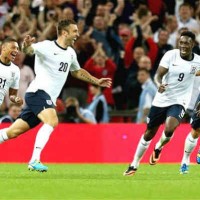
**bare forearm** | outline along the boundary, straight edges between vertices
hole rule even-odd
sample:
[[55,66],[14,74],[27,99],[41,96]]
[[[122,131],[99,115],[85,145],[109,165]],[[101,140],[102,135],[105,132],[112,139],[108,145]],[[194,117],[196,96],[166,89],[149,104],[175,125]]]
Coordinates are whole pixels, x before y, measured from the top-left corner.
[[159,87],[161,85],[162,81],[162,79],[160,75],[159,74],[155,74],[154,81],[157,87]]
[[99,85],[99,79],[96,78],[90,74],[90,73],[83,69],[81,69],[77,71],[74,71],[71,73],[73,77],[74,77],[81,80],[92,84]]

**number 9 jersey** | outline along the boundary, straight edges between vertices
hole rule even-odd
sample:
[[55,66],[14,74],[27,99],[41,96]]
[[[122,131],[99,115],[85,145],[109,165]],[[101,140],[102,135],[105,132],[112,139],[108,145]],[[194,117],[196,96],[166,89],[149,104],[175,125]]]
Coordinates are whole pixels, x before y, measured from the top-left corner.
[[180,51],[179,49],[175,49],[169,51],[165,53],[160,62],[159,66],[166,68],[168,70],[167,74],[164,75],[162,80],[162,84],[167,84],[166,89],[162,94],[157,91],[156,95],[152,103],[153,106],[160,107],[165,107],[176,104],[181,105],[182,105],[186,110],[190,101],[193,89],[194,82],[196,74],[200,69],[200,56],[197,56],[199,55],[193,53],[193,58],[191,61],[185,60],[180,56]]
[[19,89],[20,71],[18,67],[14,64],[13,63],[7,64],[3,64],[5,63],[0,62],[0,70],[1,68],[0,77],[0,105],[1,105],[3,101],[6,94],[8,93],[10,87],[11,88],[18,90]]
[[35,59],[34,70],[36,75],[34,80],[31,83],[27,90],[27,92],[35,92],[38,90],[44,90],[51,98],[55,106],[55,104],[56,100],[61,91],[62,88],[66,81],[69,71],[73,71],[81,69],[80,68],[75,51],[72,47],[67,47],[67,49],[65,49],[58,45],[56,41],[52,41],[47,40],[40,42],[30,45],[33,47],[35,55]]

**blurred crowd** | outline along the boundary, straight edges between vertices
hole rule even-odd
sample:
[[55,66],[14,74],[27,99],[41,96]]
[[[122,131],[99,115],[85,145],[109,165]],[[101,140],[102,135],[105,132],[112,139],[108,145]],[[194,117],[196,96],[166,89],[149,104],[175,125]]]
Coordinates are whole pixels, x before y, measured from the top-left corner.
[[[156,91],[156,87],[152,81],[160,60],[166,51],[176,48],[178,39],[181,32],[187,30],[193,31],[196,35],[196,45],[193,49],[195,53],[200,54],[199,42],[200,42],[200,0],[108,0],[6,0],[8,1],[0,0],[0,41],[7,37],[12,37],[16,39],[21,43],[25,35],[29,34],[35,37],[36,41],[49,40],[54,40],[56,37],[56,25],[57,21],[64,18],[73,19],[77,22],[79,28],[80,36],[74,46],[81,66],[93,75],[97,77],[108,77],[112,78],[113,82],[112,88],[107,88],[103,90],[74,79],[70,75],[63,89],[57,102],[57,109],[58,113],[67,113],[67,108],[70,102],[77,109],[71,109],[76,115],[78,121],[89,123],[109,122],[109,117],[108,112],[114,110],[131,110],[138,114],[133,121],[140,123],[144,123]],[[21,75],[19,96],[23,97],[27,87],[34,77],[34,57],[26,56],[20,52],[15,62],[21,68]],[[94,115],[94,120],[91,116],[88,121],[83,118],[79,111],[86,109]],[[5,99],[5,103],[1,108],[1,114],[5,113],[9,107],[9,101]]]

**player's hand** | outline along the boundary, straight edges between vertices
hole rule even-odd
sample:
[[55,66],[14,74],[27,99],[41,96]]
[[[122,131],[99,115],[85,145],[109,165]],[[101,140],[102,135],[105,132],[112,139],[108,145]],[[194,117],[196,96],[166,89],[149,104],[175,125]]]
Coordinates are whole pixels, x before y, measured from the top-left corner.
[[197,104],[196,109],[196,114],[199,118],[200,116],[200,100]]
[[16,97],[15,99],[15,103],[20,106],[24,105],[23,104],[23,99],[19,97]]
[[100,79],[99,80],[98,85],[102,87],[106,87],[110,88],[112,84],[112,82],[111,78],[102,78]]
[[23,41],[23,46],[26,47],[31,46],[32,43],[35,42],[35,37],[31,37],[30,35],[26,35]]
[[10,95],[10,100],[14,103],[20,106],[23,105],[23,99],[19,97],[12,95],[11,97]]
[[161,93],[162,93],[166,90],[166,86],[169,84],[161,84],[158,88],[158,92]]

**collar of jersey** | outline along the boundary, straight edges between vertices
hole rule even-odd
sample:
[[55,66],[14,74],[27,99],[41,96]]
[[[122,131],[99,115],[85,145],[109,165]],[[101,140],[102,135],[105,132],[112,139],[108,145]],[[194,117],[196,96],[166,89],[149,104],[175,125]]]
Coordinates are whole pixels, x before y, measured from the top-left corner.
[[0,63],[6,66],[10,66],[11,64],[10,62],[9,64],[3,63],[0,59]]
[[64,48],[59,45],[56,41],[54,41],[57,46],[63,50],[67,50],[67,48]]
[[181,58],[182,59],[186,61],[192,61],[194,58],[194,53],[192,53],[192,59],[190,60],[185,59],[180,56]]

